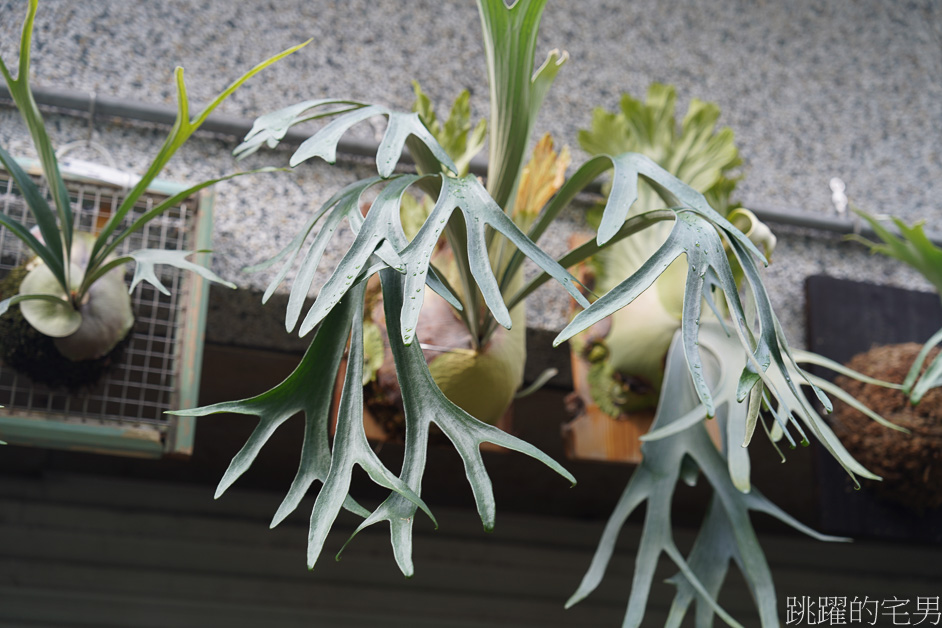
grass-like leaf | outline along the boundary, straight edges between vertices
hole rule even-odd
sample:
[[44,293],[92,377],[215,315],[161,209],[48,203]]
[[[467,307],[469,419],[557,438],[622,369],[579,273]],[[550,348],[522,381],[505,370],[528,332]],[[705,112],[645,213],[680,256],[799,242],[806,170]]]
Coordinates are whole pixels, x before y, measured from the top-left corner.
[[[924,220],[909,226],[895,216],[892,221],[899,231],[899,236],[891,232],[882,222],[885,217],[872,215],[857,209],[853,210],[868,223],[882,242],[877,243],[856,235],[846,237],[870,247],[871,253],[880,253],[904,262],[917,270],[942,294],[942,250],[930,241],[924,230]],[[942,329],[922,347],[902,387],[914,405],[918,403],[927,391],[942,384],[942,359],[937,357],[928,368],[918,383],[916,381],[930,349],[942,341]]]
[[903,389],[910,397],[911,402],[915,404],[919,402],[926,392],[932,388],[942,385],[942,353],[936,356],[921,378],[918,378],[930,350],[942,341],[942,329],[940,329],[924,345],[917,356],[903,384]]
[[191,117],[189,109],[190,105],[185,85],[183,67],[177,67],[174,74],[177,96],[177,117],[169,135],[151,164],[140,180],[128,193],[103,228],[92,251],[89,269],[104,263],[108,255],[106,248],[110,237],[118,228],[124,219],[176,152],[202,125],[214,110],[243,84],[256,74],[281,59],[308,45],[309,41],[294,46],[263,61],[234,81],[197,114]]
[[[26,124],[36,150],[58,214],[61,235],[53,239],[51,234],[44,233],[48,247],[56,247],[60,241],[65,258],[60,259],[60,271],[67,273],[68,269],[67,257],[72,245],[73,219],[69,195],[59,169],[53,146],[48,136],[42,116],[35,101],[29,84],[31,40],[38,0],[29,0],[27,14],[22,31],[19,52],[19,67],[15,80],[0,58],[0,73],[4,78],[18,111]],[[70,284],[66,278],[64,285]]]
[[0,223],[26,244],[50,269],[56,277],[63,289],[67,291],[67,281],[64,270],[64,250],[60,233],[57,226],[55,213],[49,206],[40,190],[30,177],[4,149],[0,146],[0,161],[22,193],[28,209],[38,225],[43,242],[39,241],[26,226],[14,220],[5,214],[0,214]]
[[859,242],[870,248],[871,253],[879,253],[900,260],[916,269],[936,288],[937,292],[942,293],[942,250],[930,241],[924,230],[924,220],[909,226],[902,221],[895,217],[891,219],[899,231],[899,235],[895,234],[882,223],[887,217],[872,215],[855,208],[855,213],[868,223],[881,242],[874,242],[857,235],[847,236],[847,239]]
[[[216,108],[247,80],[271,64],[303,47],[307,43],[292,47],[260,63],[237,79],[211,101],[200,113],[191,117],[182,68],[176,68],[174,76],[177,90],[177,117],[168,137],[145,173],[123,199],[94,240],[86,262],[79,267],[71,263],[73,248],[73,216],[69,194],[60,172],[54,149],[29,85],[30,49],[38,0],[30,0],[20,42],[18,72],[15,78],[0,58],[0,69],[17,109],[27,126],[55,206],[55,213],[38,188],[5,150],[0,147],[0,161],[15,181],[37,223],[43,241],[31,234],[25,226],[7,217],[0,218],[0,223],[18,237],[41,259],[65,294],[71,294],[72,308],[83,301],[94,283],[118,265],[134,257],[139,262],[135,282],[145,278],[165,292],[151,267],[161,255],[154,251],[143,251],[114,260],[112,254],[125,238],[193,192],[229,177],[224,177],[198,184],[160,204],[140,217],[121,232],[117,232],[125,218],[174,154],[205,121]],[[224,283],[215,275],[182,259],[182,253],[174,252],[163,256],[160,261],[196,271],[210,279]],[[78,269],[78,275],[73,277],[73,267]]]

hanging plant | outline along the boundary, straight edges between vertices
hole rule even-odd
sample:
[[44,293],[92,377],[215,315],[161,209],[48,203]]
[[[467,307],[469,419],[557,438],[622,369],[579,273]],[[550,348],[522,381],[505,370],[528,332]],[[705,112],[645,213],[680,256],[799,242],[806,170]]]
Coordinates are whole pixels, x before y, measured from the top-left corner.
[[[129,293],[143,280],[165,294],[170,294],[157,275],[156,266],[165,264],[197,273],[208,280],[235,288],[209,270],[185,258],[196,252],[145,248],[118,255],[118,248],[131,234],[202,189],[218,182],[248,173],[242,172],[198,183],[156,205],[127,225],[123,224],[133,208],[175,153],[227,97],[259,71],[307,44],[297,45],[255,66],[220,93],[200,112],[192,116],[181,67],[175,69],[177,97],[177,118],[165,142],[148,169],[96,233],[75,231],[72,203],[51,142],[29,85],[31,39],[38,0],[30,0],[21,36],[17,77],[0,61],[0,70],[15,104],[30,133],[52,201],[4,148],[0,146],[0,162],[18,187],[36,227],[31,227],[0,213],[0,224],[23,242],[34,255],[15,276],[22,279],[7,282],[0,303],[0,316],[16,305],[20,312],[5,324],[9,335],[0,342],[4,361],[25,369],[32,378],[54,384],[82,384],[99,375],[109,356],[128,334],[134,322]],[[125,281],[125,265],[135,265],[129,288]],[[24,350],[21,344],[25,337],[34,341]],[[50,361],[35,360],[41,355],[50,355]]]
[[[259,416],[259,423],[220,481],[215,495],[223,494],[250,466],[273,433],[295,413],[304,413],[305,429],[297,474],[272,521],[273,527],[295,510],[316,481],[321,483],[310,518],[306,563],[314,567],[341,508],[364,517],[357,531],[382,522],[389,524],[394,558],[404,575],[412,575],[412,528],[419,509],[435,521],[421,494],[432,425],[452,443],[461,458],[484,528],[492,529],[496,515],[494,493],[479,447],[488,442],[536,458],[572,484],[574,476],[540,450],[471,414],[442,391],[422,349],[422,308],[438,296],[465,328],[468,348],[477,360],[504,331],[523,326],[518,307],[544,282],[554,279],[583,308],[555,340],[561,344],[633,303],[664,276],[683,276],[678,296],[679,325],[667,349],[656,418],[642,448],[644,457],[613,514],[585,579],[570,602],[574,603],[595,589],[608,563],[620,525],[644,501],[648,507],[624,626],[640,626],[658,559],[665,553],[678,569],[669,625],[678,625],[695,599],[697,625],[708,626],[716,614],[731,625],[739,625],[716,601],[731,560],[737,562],[755,599],[763,626],[777,625],[776,597],[770,572],[748,517],[750,509],[766,512],[815,537],[828,540],[789,518],[751,486],[748,444],[759,426],[773,443],[806,444],[813,434],[853,476],[876,478],[849,455],[805,396],[804,385],[827,411],[832,407],[824,391],[844,394],[801,369],[799,361],[842,367],[789,349],[759,273],[765,253],[697,190],[642,153],[616,151],[596,155],[549,191],[529,183],[534,173],[554,171],[546,144],[528,160],[534,123],[545,94],[568,57],[554,50],[538,68],[534,61],[543,0],[479,0],[490,86],[487,182],[465,172],[464,151],[449,144],[428,116],[345,99],[314,99],[261,116],[236,152],[241,155],[278,144],[293,125],[325,118],[334,118],[299,146],[288,162],[293,168],[317,157],[333,164],[340,139],[352,126],[374,117],[386,118],[386,129],[376,155],[376,175],[347,185],[316,210],[289,245],[265,266],[282,265],[264,296],[268,299],[298,263],[289,292],[286,328],[312,340],[298,367],[277,387],[253,397],[185,411],[188,416],[230,412]],[[399,472],[386,468],[369,445],[363,426],[364,362],[373,367],[375,334],[366,314],[369,280],[378,275],[386,334],[403,404],[404,458]],[[595,237],[556,260],[536,243],[578,194],[608,173],[608,192]],[[648,229],[663,230],[663,237],[591,304],[567,268]],[[694,548],[684,557],[673,541],[669,506],[677,481],[694,482],[701,471],[715,494]],[[308,310],[303,306],[324,252],[336,230],[345,223],[355,235]],[[356,465],[390,495],[374,509],[366,509],[349,494]],[[403,209],[411,192],[427,195],[431,207],[406,231]],[[101,245],[89,257],[99,264],[81,280],[106,273],[127,260],[104,261],[112,251]],[[63,295],[29,296],[57,308],[72,307],[70,277],[63,277]],[[346,358],[333,441],[329,437],[335,382]],[[705,435],[705,419],[717,421],[723,439],[719,449]],[[395,171],[406,146],[418,168],[415,174]],[[444,238],[455,266],[449,271],[436,255]],[[47,263],[69,269],[53,250],[40,249]],[[641,194],[653,200],[643,212],[632,211]],[[526,258],[536,266],[536,276],[520,275]],[[179,128],[191,128],[183,97]]]

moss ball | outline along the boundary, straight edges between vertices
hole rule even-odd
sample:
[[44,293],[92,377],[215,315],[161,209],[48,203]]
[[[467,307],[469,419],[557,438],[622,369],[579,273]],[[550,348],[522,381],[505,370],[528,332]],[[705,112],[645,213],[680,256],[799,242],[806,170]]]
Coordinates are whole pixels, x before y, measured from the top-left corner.
[[[929,391],[917,405],[913,406],[903,392],[857,381],[841,376],[836,383],[885,419],[909,430],[909,434],[887,428],[845,404],[837,404],[830,420],[835,432],[847,449],[863,466],[883,478],[883,482],[867,482],[880,496],[899,503],[917,512],[942,507],[942,387]],[[921,347],[916,342],[876,347],[851,359],[847,366],[868,376],[894,383],[903,382]],[[939,351],[934,350],[927,361],[927,365]]]
[[[0,359],[7,366],[25,375],[35,382],[42,383],[52,388],[62,387],[72,390],[95,384],[122,355],[125,347],[131,338],[131,333],[109,353],[101,358],[74,362],[60,354],[53,339],[38,332],[23,318],[19,305],[14,304],[0,319]],[[0,281],[0,300],[13,296],[19,292],[19,287],[28,272],[24,266],[18,266]]]

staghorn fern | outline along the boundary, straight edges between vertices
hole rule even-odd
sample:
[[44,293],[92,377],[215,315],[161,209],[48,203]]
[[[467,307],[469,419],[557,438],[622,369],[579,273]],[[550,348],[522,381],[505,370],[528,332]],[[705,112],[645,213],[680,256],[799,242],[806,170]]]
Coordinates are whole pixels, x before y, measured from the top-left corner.
[[[156,205],[124,228],[121,223],[179,148],[198,130],[212,112],[245,82],[270,65],[304,47],[303,43],[265,60],[233,82],[198,113],[192,116],[182,68],[178,66],[174,73],[178,114],[170,133],[145,173],[127,193],[100,231],[94,234],[75,231],[72,206],[55,152],[30,87],[30,50],[38,0],[30,0],[22,31],[16,79],[0,58],[0,71],[16,107],[27,126],[53,201],[52,205],[15,159],[0,145],[0,164],[10,174],[23,196],[36,227],[32,228],[4,214],[0,214],[0,225],[22,241],[35,256],[16,294],[0,301],[0,316],[17,303],[25,320],[39,333],[52,338],[62,356],[76,362],[104,357],[130,332],[134,320],[123,271],[127,262],[136,265],[129,290],[144,280],[166,295],[170,293],[157,277],[156,266],[164,264],[195,272],[209,281],[236,288],[207,269],[185,258],[201,251],[170,251],[162,249],[145,249],[117,255],[119,244],[154,219],[207,186],[252,172],[241,172],[198,183]],[[273,171],[267,167],[253,172]]]
[[[935,287],[938,294],[942,297],[942,249],[933,244],[924,231],[924,220],[909,226],[897,217],[891,219],[899,231],[901,236],[895,235],[880,222],[886,217],[872,215],[858,209],[853,210],[868,223],[882,243],[873,242],[858,235],[847,236],[849,239],[862,243],[870,248],[871,253],[879,253],[899,260],[911,266],[919,272]],[[920,351],[903,384],[903,389],[914,405],[918,403],[929,390],[942,385],[942,353],[935,358],[919,377],[930,351],[942,341],[942,328],[928,339]]]
[[[292,243],[265,266],[284,263],[263,297],[268,299],[300,256],[302,261],[291,288],[285,327],[313,334],[310,347],[296,370],[281,385],[253,398],[186,411],[190,416],[229,411],[259,416],[259,424],[220,482],[218,497],[246,470],[274,431],[295,412],[304,411],[306,424],[299,471],[271,525],[279,524],[317,480],[322,483],[311,516],[307,564],[313,567],[341,507],[366,517],[358,529],[388,521],[395,559],[404,575],[412,575],[411,532],[418,508],[432,516],[421,495],[429,430],[433,423],[449,438],[463,461],[484,528],[491,529],[495,518],[493,491],[478,447],[488,441],[536,458],[573,483],[571,474],[534,447],[474,418],[447,399],[435,384],[415,335],[426,287],[441,295],[458,313],[478,347],[485,344],[498,325],[511,326],[510,311],[552,277],[585,309],[557,336],[556,345],[632,302],[682,255],[687,265],[680,330],[671,352],[656,429],[645,446],[646,457],[610,524],[589,574],[571,603],[588,593],[599,581],[619,525],[642,500],[651,500],[626,625],[640,625],[652,572],[662,550],[681,568],[672,623],[676,623],[696,596],[698,625],[709,625],[714,613],[737,625],[714,601],[731,558],[740,563],[759,604],[763,626],[777,625],[771,576],[746,515],[749,509],[767,511],[802,529],[751,488],[747,445],[759,423],[773,441],[814,433],[850,473],[873,478],[840,446],[799,387],[808,384],[823,407],[831,409],[820,382],[804,373],[786,343],[758,272],[765,259],[759,249],[699,193],[643,154],[598,155],[580,167],[522,232],[511,218],[532,128],[540,103],[567,55],[553,51],[539,69],[533,69],[537,32],[545,0],[479,0],[491,93],[488,177],[485,185],[462,170],[416,115],[348,100],[312,100],[260,117],[236,154],[278,145],[292,125],[324,117],[336,117],[291,155],[292,167],[316,156],[333,163],[339,139],[351,126],[377,115],[389,121],[376,157],[377,175],[347,186],[316,211]],[[362,423],[363,309],[366,280],[380,275],[389,338],[405,406],[405,459],[398,475],[382,465],[369,448]],[[566,269],[618,241],[653,227],[664,228],[666,238],[633,273],[589,306]],[[535,243],[575,196],[606,173],[610,173],[610,190],[595,239],[554,261]],[[695,475],[688,458],[705,474],[717,493],[694,551],[684,560],[670,539],[669,501],[677,479]],[[305,315],[302,306],[331,236],[346,221],[355,238]],[[353,466],[362,466],[374,482],[390,490],[390,496],[370,513],[348,495]],[[432,198],[433,206],[411,239],[406,237],[401,220],[402,202],[412,187]],[[460,282],[459,291],[430,263],[432,250],[443,237],[454,254]],[[333,444],[328,439],[329,404],[339,364],[349,341],[349,352]],[[702,419],[715,416],[725,424],[727,447],[720,453],[703,436]],[[632,214],[640,180],[660,197],[663,208]],[[407,146],[420,172],[397,175],[395,166]],[[519,273],[525,257],[531,259],[542,273],[520,286]],[[364,218],[359,209],[366,192],[379,190]],[[745,280],[745,299],[739,293],[730,256]],[[720,321],[729,313],[730,323],[710,322],[704,300]],[[759,414],[765,406],[776,420],[769,428]],[[512,245],[512,254],[493,254]]]

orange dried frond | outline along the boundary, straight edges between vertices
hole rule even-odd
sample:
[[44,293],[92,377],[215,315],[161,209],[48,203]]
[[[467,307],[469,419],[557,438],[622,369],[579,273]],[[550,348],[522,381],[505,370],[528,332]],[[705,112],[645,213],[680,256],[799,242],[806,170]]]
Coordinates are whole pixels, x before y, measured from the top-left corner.
[[554,144],[550,134],[545,134],[535,146],[532,157],[523,169],[514,206],[514,219],[532,220],[565,182],[565,173],[571,161],[569,149],[565,146],[558,154],[554,149]]

